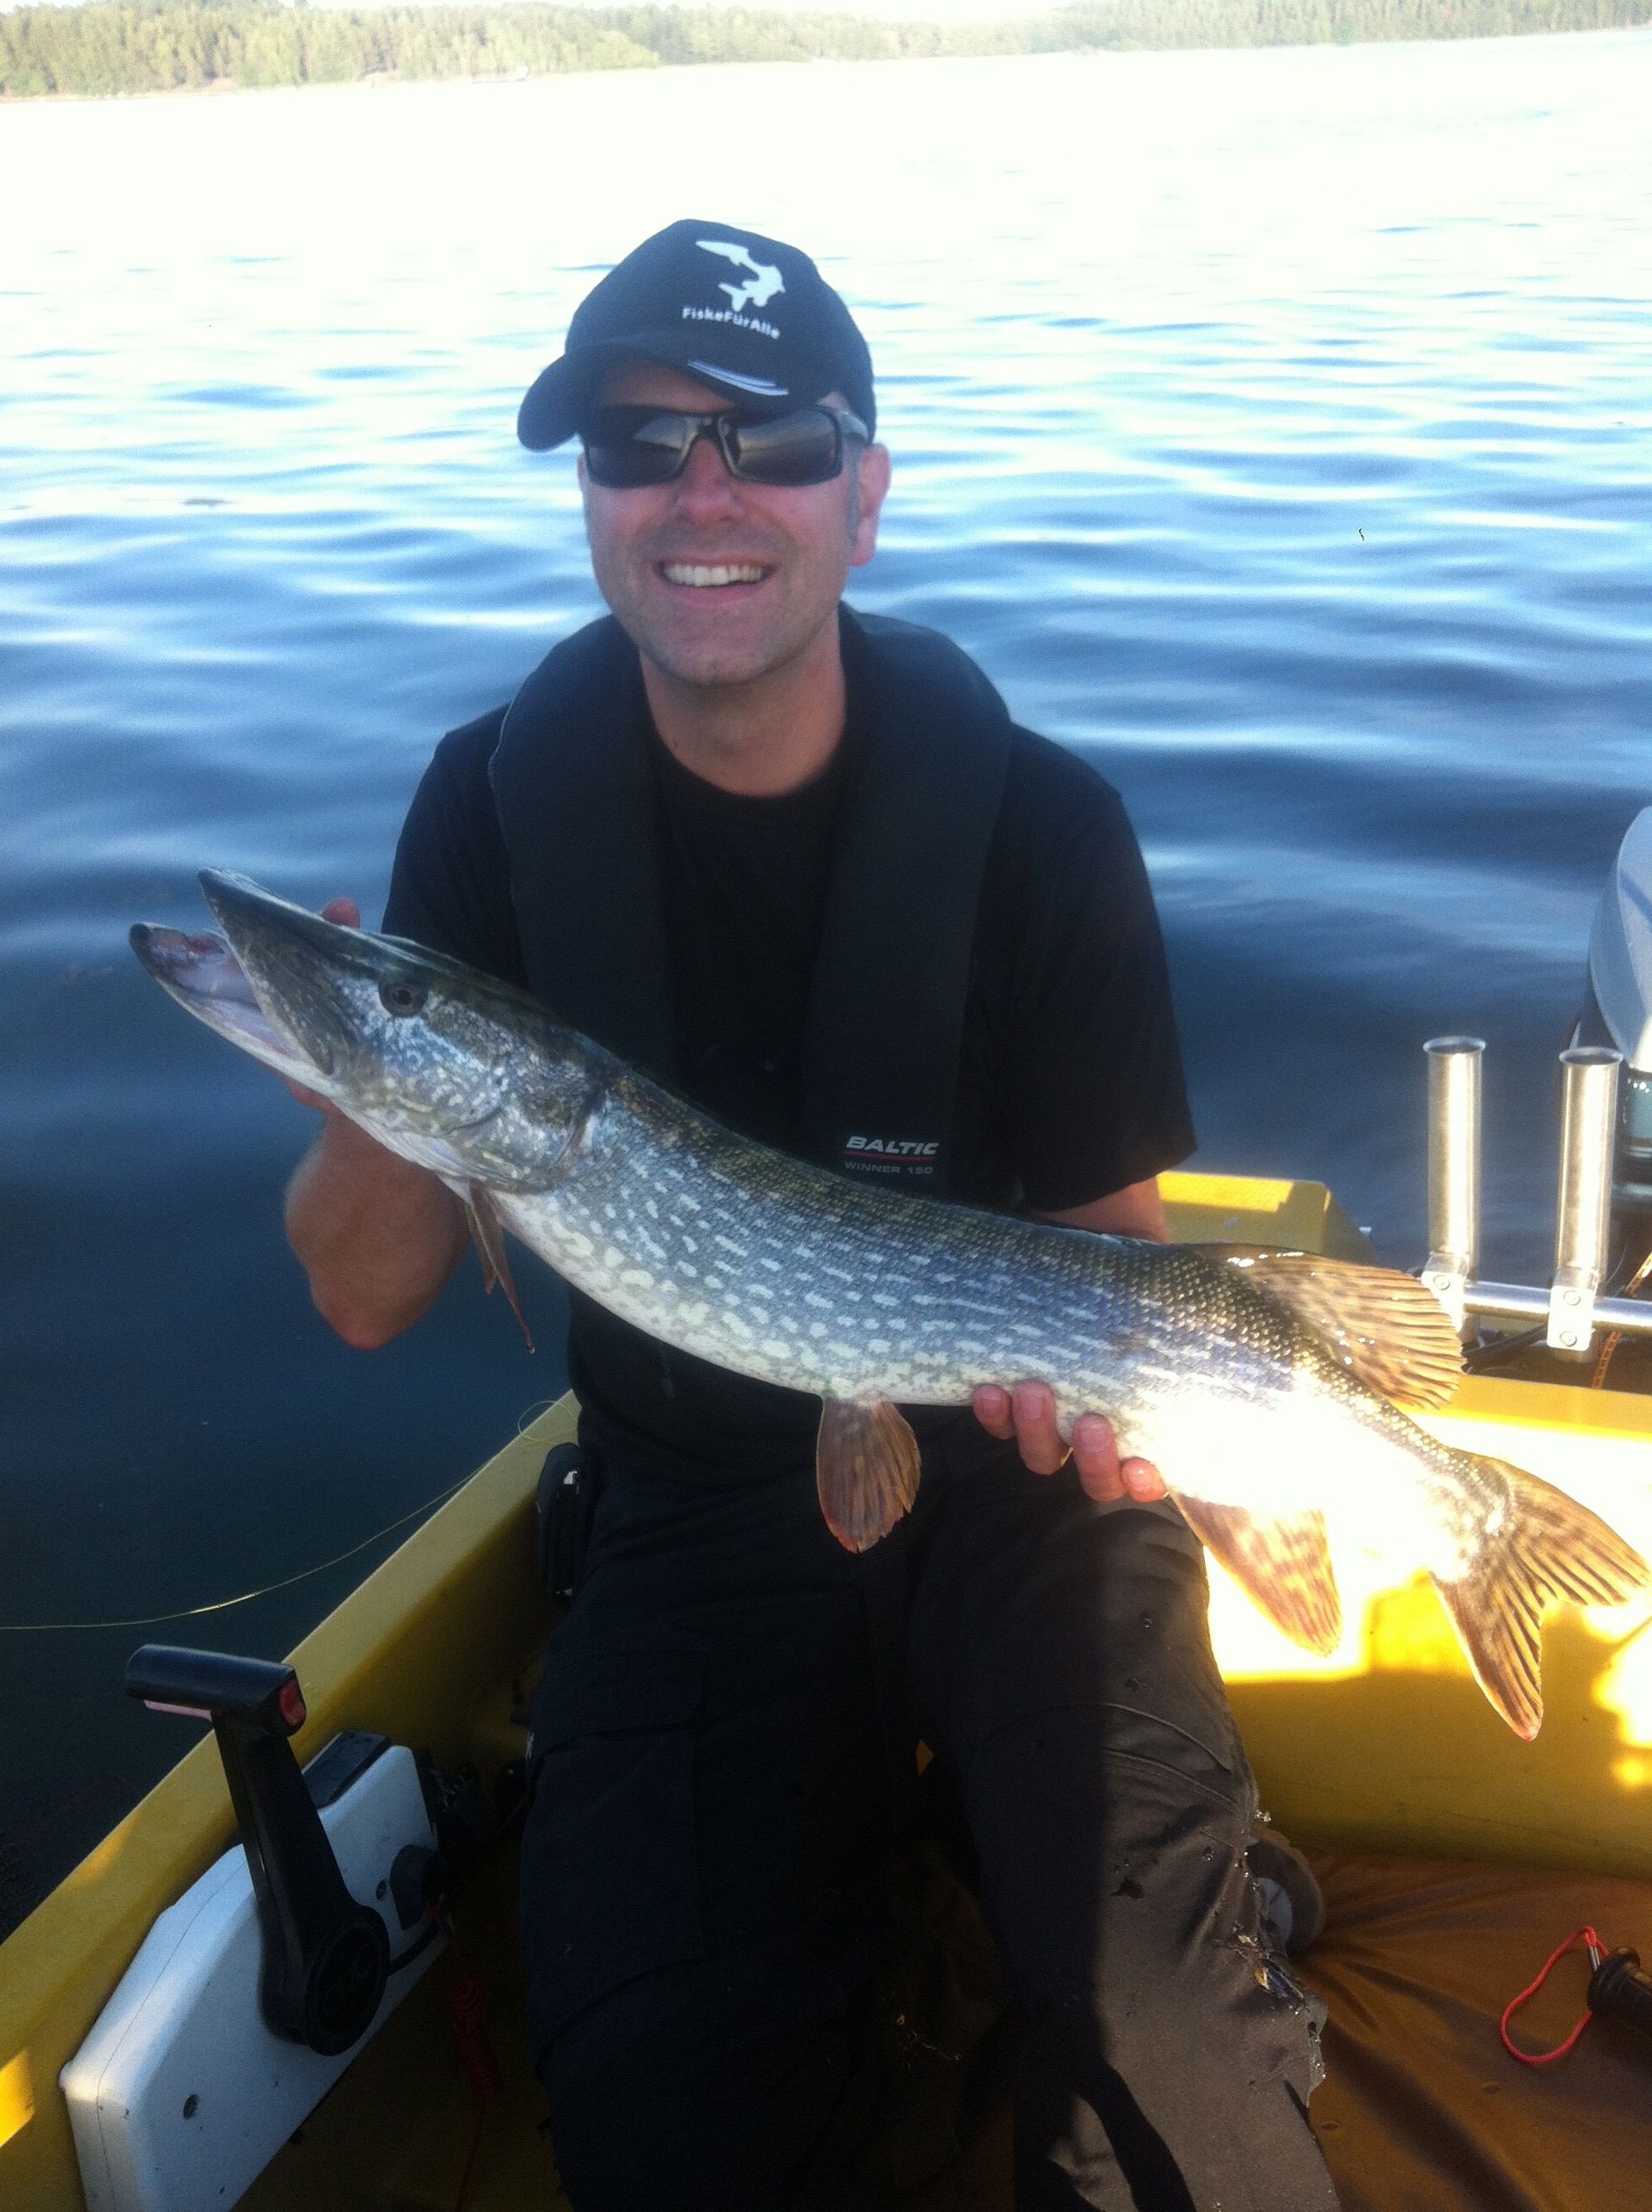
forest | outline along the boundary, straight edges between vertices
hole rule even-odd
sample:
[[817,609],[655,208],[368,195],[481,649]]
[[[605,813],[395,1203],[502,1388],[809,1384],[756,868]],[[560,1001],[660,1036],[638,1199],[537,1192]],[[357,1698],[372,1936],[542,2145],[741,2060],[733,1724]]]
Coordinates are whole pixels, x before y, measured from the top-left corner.
[[523,77],[574,71],[745,61],[890,60],[926,57],[1477,38],[1634,27],[1652,20],[1652,0],[1079,0],[1043,15],[995,23],[884,22],[844,14],[781,15],[753,9],[691,9],[649,5],[580,8],[536,3],[325,9],[283,0],[90,0],[76,6],[27,6],[0,16],[0,98],[108,95],[390,80]]

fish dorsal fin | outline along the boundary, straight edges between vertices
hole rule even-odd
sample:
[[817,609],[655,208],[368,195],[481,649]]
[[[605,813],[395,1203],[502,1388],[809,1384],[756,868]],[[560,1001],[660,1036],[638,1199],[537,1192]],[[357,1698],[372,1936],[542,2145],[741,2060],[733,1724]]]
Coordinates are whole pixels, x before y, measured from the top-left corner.
[[893,1402],[884,1400],[867,1404],[825,1398],[823,1407],[817,1454],[817,1487],[823,1511],[832,1533],[845,1547],[858,1553],[872,1547],[910,1509],[917,1492],[920,1473],[919,1445],[911,1426]]
[[1434,1294],[1412,1277],[1396,1271],[1265,1247],[1211,1245],[1200,1248],[1207,1256],[1243,1273],[1254,1288],[1289,1312],[1357,1379],[1402,1407],[1425,1411],[1442,1407],[1454,1397],[1461,1370],[1461,1347],[1450,1322]]
[[1318,1510],[1269,1518],[1246,1508],[1214,1504],[1176,1492],[1176,1502],[1191,1528],[1268,1619],[1297,1645],[1324,1656],[1335,1649],[1341,1635],[1341,1607],[1328,1548],[1325,1520]]
[[487,1192],[480,1184],[468,1183],[462,1189],[471,1234],[477,1249],[487,1291],[490,1293],[496,1285],[502,1288],[519,1327],[528,1350],[534,1351],[533,1342],[513,1277],[505,1245],[503,1226]]

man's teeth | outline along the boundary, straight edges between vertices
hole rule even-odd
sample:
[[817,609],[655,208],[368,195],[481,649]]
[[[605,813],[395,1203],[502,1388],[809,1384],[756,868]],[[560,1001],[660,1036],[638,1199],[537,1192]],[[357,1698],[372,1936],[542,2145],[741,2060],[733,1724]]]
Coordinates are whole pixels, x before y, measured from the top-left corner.
[[768,571],[762,566],[752,564],[726,564],[710,565],[668,562],[662,565],[662,572],[666,580],[673,584],[697,587],[714,587],[761,581]]

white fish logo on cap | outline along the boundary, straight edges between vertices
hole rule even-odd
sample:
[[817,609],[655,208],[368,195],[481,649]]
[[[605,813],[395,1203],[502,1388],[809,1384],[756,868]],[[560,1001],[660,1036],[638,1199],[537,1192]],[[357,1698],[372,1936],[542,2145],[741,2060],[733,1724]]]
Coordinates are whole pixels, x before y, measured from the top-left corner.
[[779,268],[757,262],[744,246],[726,240],[703,239],[695,241],[701,249],[725,258],[738,268],[742,267],[751,272],[747,282],[738,284],[720,282],[718,288],[726,293],[736,316],[746,307],[761,307],[786,288]]

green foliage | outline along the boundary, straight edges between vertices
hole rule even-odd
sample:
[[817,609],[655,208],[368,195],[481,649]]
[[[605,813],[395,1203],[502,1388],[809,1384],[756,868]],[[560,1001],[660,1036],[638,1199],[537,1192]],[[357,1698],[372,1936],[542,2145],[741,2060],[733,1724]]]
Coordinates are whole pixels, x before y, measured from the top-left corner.
[[352,81],[382,76],[416,78],[505,76],[744,60],[879,59],[1134,47],[1201,47],[1471,37],[1625,27],[1652,20],[1652,0],[1078,0],[1042,18],[1001,23],[891,23],[842,15],[780,15],[755,9],[701,9],[650,4],[590,9],[539,4],[411,7],[338,11],[268,0],[89,0],[79,6],[33,6],[0,15],[0,97],[153,92],[205,86],[264,87]]
[[1652,20],[1652,0],[1077,0],[1057,18],[1066,31],[1063,45],[1073,50],[1214,47],[1470,39],[1639,27]]

